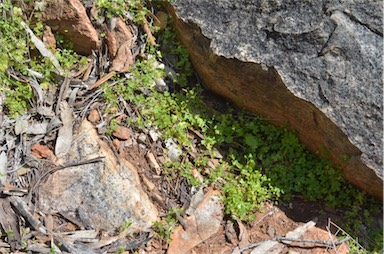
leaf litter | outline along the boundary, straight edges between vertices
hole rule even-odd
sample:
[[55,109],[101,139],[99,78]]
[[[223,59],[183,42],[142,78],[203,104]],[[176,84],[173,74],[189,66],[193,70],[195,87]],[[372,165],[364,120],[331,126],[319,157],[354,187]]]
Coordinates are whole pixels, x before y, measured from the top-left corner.
[[[14,252],[54,253],[116,253],[120,251],[147,250],[142,253],[165,253],[169,244],[153,238],[155,232],[147,231],[132,235],[125,229],[106,235],[96,228],[88,230],[83,217],[72,213],[44,214],[39,208],[38,188],[55,172],[83,164],[103,162],[103,156],[79,162],[70,162],[62,160],[71,148],[73,136],[81,122],[87,117],[95,126],[99,135],[107,139],[116,156],[134,162],[138,168],[138,172],[148,194],[160,211],[160,217],[166,217],[167,212],[177,207],[183,208],[182,214],[176,213],[179,222],[174,224],[185,225],[183,214],[194,215],[209,189],[192,187],[186,180],[178,177],[173,173],[171,178],[163,176],[161,166],[169,160],[178,161],[182,155],[182,151],[172,139],[163,140],[161,133],[149,127],[147,132],[134,129],[120,121],[119,125],[127,129],[112,146],[112,138],[106,138],[108,123],[112,118],[111,114],[106,113],[103,102],[101,85],[107,82],[119,72],[129,77],[130,68],[146,46],[146,42],[140,39],[140,33],[147,33],[151,44],[156,44],[145,17],[142,25],[122,23],[118,20],[120,34],[124,39],[114,37],[108,27],[104,26],[107,35],[98,52],[94,52],[88,59],[88,64],[79,70],[73,71],[66,75],[54,55],[26,24],[22,24],[41,55],[50,59],[57,70],[56,77],[60,90],[51,85],[48,89],[42,89],[39,82],[43,75],[31,69],[32,76],[29,80],[34,92],[34,98],[31,111],[14,120],[0,111],[0,170],[1,176],[0,221],[4,236],[0,241],[0,253]],[[225,238],[225,223],[222,221],[221,230],[210,240],[206,236],[195,249],[196,253],[245,253],[247,245],[253,239],[263,239],[264,235],[248,232],[253,227],[246,227],[239,220],[232,223],[238,229],[232,229],[232,246]],[[137,106],[119,98],[117,115],[125,115],[131,118],[142,117]],[[284,213],[280,211],[265,217],[259,216],[269,223],[275,223]],[[168,91],[168,85],[161,79],[157,78],[154,83],[158,91]],[[192,139],[204,139],[204,135],[192,129]],[[282,235],[295,228],[297,224],[292,223]],[[170,66],[164,66],[171,73],[175,73]],[[190,231],[196,230],[201,234],[205,233],[196,229],[186,228]],[[94,118],[89,119],[91,111]]]

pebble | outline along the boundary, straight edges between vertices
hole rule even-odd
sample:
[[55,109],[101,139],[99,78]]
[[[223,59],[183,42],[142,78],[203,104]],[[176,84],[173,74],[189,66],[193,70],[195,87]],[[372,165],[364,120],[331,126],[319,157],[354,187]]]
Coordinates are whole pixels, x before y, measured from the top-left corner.
[[146,143],[146,135],[144,133],[140,133],[140,134],[137,139],[138,141],[144,144]]
[[119,140],[118,139],[114,139],[112,142],[113,146],[117,149],[119,149],[121,144]]
[[128,128],[123,126],[117,125],[116,129],[114,130],[112,134],[113,136],[122,140],[126,140],[129,139],[131,132],[132,131]]
[[165,145],[168,150],[168,154],[167,154],[169,158],[173,161],[174,161],[178,160],[179,156],[183,153],[182,152],[178,147],[176,143],[171,139],[167,139],[165,142]]
[[156,142],[158,139],[159,138],[157,132],[155,130],[151,129],[150,131],[149,129],[149,134],[153,142]]
[[157,91],[162,92],[168,91],[169,89],[167,85],[163,79],[161,78],[156,78],[154,79],[155,85],[156,86],[154,86]]

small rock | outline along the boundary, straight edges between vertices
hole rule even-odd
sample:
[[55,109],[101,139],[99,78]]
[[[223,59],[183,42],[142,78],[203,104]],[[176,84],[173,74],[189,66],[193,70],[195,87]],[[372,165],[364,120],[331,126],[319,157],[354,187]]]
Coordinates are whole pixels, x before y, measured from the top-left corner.
[[126,147],[130,147],[134,145],[133,139],[131,138],[129,138],[129,139],[125,141],[124,146]]
[[203,242],[208,239],[215,234],[219,230],[223,216],[223,212],[222,207],[220,203],[219,193],[216,191],[210,190],[205,196],[204,200],[198,206],[193,215],[185,219],[186,225],[186,231],[180,226],[176,228],[173,232],[171,236],[171,241],[168,250],[167,254],[181,254],[190,252],[192,248]]
[[47,132],[48,123],[46,122],[44,123],[34,123],[29,126],[25,133],[30,134],[37,135],[46,134]]
[[50,149],[43,145],[39,144],[34,144],[31,148],[31,154],[37,158],[41,159],[43,158],[47,158],[49,159],[54,157],[54,155],[52,151]]
[[240,220],[236,220],[237,224],[239,228],[239,233],[238,237],[239,241],[240,241],[238,245],[241,249],[249,245],[249,235],[248,231],[244,225]]
[[111,49],[111,53],[114,58],[112,64],[111,70],[124,73],[129,71],[130,66],[134,63],[134,58],[132,54],[131,48],[133,47],[134,41],[132,33],[123,20],[119,18],[116,22],[114,29],[109,33],[107,33],[107,41],[110,42],[108,45]]
[[274,237],[275,236],[275,232],[276,232],[274,227],[269,225],[267,229],[267,233],[270,237]]
[[122,73],[128,72],[130,70],[130,66],[134,63],[133,56],[131,52],[131,42],[128,42],[124,44],[118,49],[118,52],[112,63],[111,71],[114,71]]
[[[199,204],[201,203],[204,198],[204,193],[202,188],[199,188],[192,196],[188,209],[184,212],[188,215],[191,216],[195,211]],[[192,192],[193,190],[196,187],[192,187]]]
[[158,91],[161,92],[165,92],[169,90],[168,86],[167,85],[163,79],[161,78],[155,78],[154,80],[155,84],[154,88]]
[[145,134],[144,133],[140,133],[140,134],[137,139],[138,141],[144,144],[146,143],[146,138],[147,138]]
[[86,10],[79,0],[59,0],[57,1],[48,1],[45,10],[44,9],[43,21],[53,29],[51,30],[57,31],[61,34],[71,39],[75,51],[81,54],[91,54],[93,50],[98,50],[100,43],[97,32],[91,23],[87,15]]
[[[313,227],[309,229],[303,234],[302,239],[314,240],[327,241],[336,241],[337,237],[336,236],[332,234],[330,237],[330,235],[327,231],[317,227]],[[343,254],[345,254],[350,253],[349,248],[346,243],[342,243],[344,244],[339,245],[334,253]],[[289,251],[293,252],[296,251],[300,253],[302,253],[302,249],[309,245],[304,244],[300,242],[296,243],[297,248]],[[319,247],[317,248],[312,248],[310,253],[317,254],[319,254],[326,253],[323,248]],[[329,238],[332,237],[332,239]]]
[[157,133],[154,129],[150,129],[149,131],[149,135],[151,138],[153,142],[156,142],[157,141],[159,137]]
[[120,123],[124,120],[127,119],[128,116],[126,114],[122,114],[118,116],[117,115],[116,120],[119,124]]
[[168,150],[168,154],[167,154],[169,158],[173,161],[177,161],[179,157],[182,153],[182,152],[178,147],[176,143],[171,139],[167,139],[165,142],[165,145]]
[[93,110],[92,110],[89,112],[88,119],[91,123],[96,123],[100,121],[100,117],[99,112],[95,109]]
[[119,149],[121,145],[121,143],[118,139],[114,139],[112,142],[113,146],[117,149]]
[[129,128],[123,126],[117,125],[116,129],[114,130],[112,134],[113,136],[122,140],[126,140],[129,139],[131,131]]

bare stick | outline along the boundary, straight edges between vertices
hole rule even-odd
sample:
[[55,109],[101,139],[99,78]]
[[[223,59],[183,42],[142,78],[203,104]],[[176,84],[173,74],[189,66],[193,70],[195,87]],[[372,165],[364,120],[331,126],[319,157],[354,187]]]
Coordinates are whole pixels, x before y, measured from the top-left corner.
[[241,249],[240,248],[240,253],[241,253],[247,250],[252,249],[259,246],[264,243],[268,241],[273,241],[280,242],[286,244],[288,244],[283,241],[300,242],[304,243],[317,244],[324,245],[327,247],[332,247],[333,244],[337,246],[351,239],[348,237],[339,241],[334,242],[319,240],[318,240],[298,239],[286,237],[275,237],[269,240],[251,244]]
[[90,86],[89,86],[88,90],[92,90],[98,87],[105,82],[114,76],[116,73],[117,72],[113,71],[107,74],[107,75],[100,79],[95,83]]
[[272,239],[272,240],[281,242],[285,244],[288,244],[284,242],[286,241],[295,242],[309,243],[313,244],[317,244],[324,245],[328,247],[332,247],[334,245],[336,246],[341,244],[351,239],[349,237],[345,237],[347,238],[335,242],[335,241],[316,240],[300,239],[291,238],[287,237],[276,237]]

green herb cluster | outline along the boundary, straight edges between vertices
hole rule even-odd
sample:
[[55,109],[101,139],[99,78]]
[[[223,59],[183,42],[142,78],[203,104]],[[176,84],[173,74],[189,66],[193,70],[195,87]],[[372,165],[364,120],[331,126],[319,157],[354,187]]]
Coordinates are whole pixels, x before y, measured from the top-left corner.
[[[374,205],[372,200],[366,197],[364,193],[359,191],[344,181],[341,171],[331,166],[329,162],[307,151],[294,133],[285,128],[279,128],[255,116],[244,113],[237,113],[229,107],[228,113],[220,113],[207,107],[204,102],[203,91],[199,85],[194,85],[194,88],[188,87],[187,83],[190,73],[183,71],[190,70],[187,52],[175,39],[174,35],[166,34],[165,38],[167,45],[173,44],[171,54],[177,54],[178,62],[172,65],[177,72],[182,81],[179,89],[173,92],[158,92],[152,87],[154,78],[166,78],[163,70],[156,67],[156,61],[163,61],[153,56],[137,62],[132,71],[131,79],[118,81],[114,86],[105,87],[107,98],[115,98],[109,102],[114,103],[116,97],[120,96],[136,105],[142,114],[140,118],[130,121],[140,127],[155,126],[160,129],[165,138],[171,137],[178,142],[186,154],[192,150],[192,142],[190,138],[191,130],[196,130],[204,136],[195,146],[208,153],[199,153],[195,159],[185,156],[183,160],[166,166],[168,170],[174,170],[189,180],[192,185],[202,184],[192,174],[192,169],[197,169],[205,178],[203,184],[214,183],[222,189],[225,207],[225,211],[234,218],[244,220],[254,220],[254,212],[262,207],[263,203],[268,200],[276,201],[281,200],[288,200],[296,195],[302,196],[307,200],[313,201],[317,200],[324,201],[328,206],[349,208],[351,212],[347,216],[349,223],[350,230],[356,230],[368,221],[361,217],[361,210],[370,215]],[[215,158],[214,152],[215,148],[223,151],[224,157],[216,168],[212,169],[207,166],[209,160]],[[381,249],[380,241],[376,241],[377,246],[372,248]],[[162,53],[157,52],[156,56],[161,57]],[[146,96],[143,89],[149,91]],[[176,77],[173,82],[179,82]],[[156,53],[156,48],[151,50]]]
[[[56,81],[53,74],[55,69],[50,61],[42,57],[34,46],[30,41],[24,28],[21,24],[25,21],[38,35],[43,30],[43,25],[39,18],[44,6],[40,6],[42,2],[36,2],[30,21],[25,18],[29,10],[24,10],[25,4],[21,1],[3,0],[0,4],[0,11],[2,18],[0,21],[0,93],[4,95],[5,99],[4,103],[8,114],[15,118],[20,115],[24,114],[27,110],[33,97],[33,92],[30,83],[30,78],[35,78],[31,73],[36,72],[42,75],[42,78],[38,78],[38,82],[43,89],[48,88],[50,84],[55,85]],[[71,68],[77,63],[83,63],[86,59],[78,56],[73,50],[66,48],[57,48],[56,57],[67,75]]]

